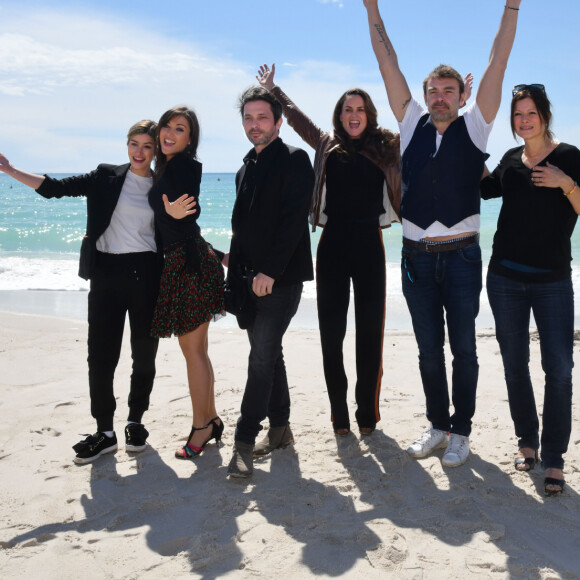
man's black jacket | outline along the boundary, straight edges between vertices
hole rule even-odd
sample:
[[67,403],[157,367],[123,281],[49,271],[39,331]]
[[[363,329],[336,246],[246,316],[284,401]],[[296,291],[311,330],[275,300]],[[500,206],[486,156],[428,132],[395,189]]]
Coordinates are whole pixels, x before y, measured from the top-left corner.
[[232,220],[233,235],[230,253],[230,269],[240,264],[252,269],[255,273],[262,273],[274,279],[277,287],[314,279],[307,218],[314,185],[314,174],[310,160],[305,151],[285,144],[278,138],[258,154],[252,149],[244,159],[244,164],[236,176],[236,201],[233,209]]

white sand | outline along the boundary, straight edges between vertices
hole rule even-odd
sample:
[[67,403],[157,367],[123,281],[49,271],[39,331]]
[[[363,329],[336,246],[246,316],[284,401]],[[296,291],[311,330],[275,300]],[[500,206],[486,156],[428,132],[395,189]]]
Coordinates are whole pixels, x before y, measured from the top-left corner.
[[[574,394],[574,425],[565,473],[568,484],[563,497],[543,498],[541,467],[529,474],[515,473],[511,462],[517,445],[509,415],[501,361],[492,331],[480,331],[479,350],[481,374],[472,441],[472,455],[464,466],[452,470],[441,466],[441,452],[419,461],[408,458],[405,448],[426,426],[414,338],[411,333],[389,332],[385,335],[382,419],[375,434],[361,441],[357,433],[338,441],[331,430],[317,331],[292,329],[286,336],[285,349],[293,406],[291,421],[297,444],[256,462],[253,479],[228,481],[226,475],[245,378],[248,348],[244,332],[215,325],[210,330],[210,351],[216,372],[217,407],[226,425],[223,448],[210,444],[196,462],[177,461],[172,455],[189,431],[191,414],[183,360],[175,339],[161,341],[156,384],[145,422],[151,433],[147,451],[133,456],[124,451],[123,436],[130,358],[126,344],[117,373],[119,451],[87,466],[74,466],[71,445],[94,428],[90,415],[86,371],[86,324],[62,319],[1,313],[0,318],[0,578],[85,579],[234,578],[298,578],[323,577],[420,579],[513,578],[580,578],[580,443],[578,395]],[[538,342],[532,342],[532,371],[540,402],[543,391]],[[347,334],[345,360],[353,383],[354,365],[353,333]]]

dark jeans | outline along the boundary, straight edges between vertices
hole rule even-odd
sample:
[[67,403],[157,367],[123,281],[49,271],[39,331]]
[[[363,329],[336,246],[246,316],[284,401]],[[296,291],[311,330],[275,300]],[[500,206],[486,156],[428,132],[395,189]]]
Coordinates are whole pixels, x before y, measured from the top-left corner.
[[131,352],[133,361],[128,404],[130,421],[141,422],[143,414],[148,408],[156,370],[155,359],[158,347],[158,339],[150,336],[151,324],[159,287],[161,268],[159,257],[153,252],[122,254],[106,254],[98,252],[96,268],[91,280],[88,302],[88,358],[91,413],[96,420],[99,432],[113,430],[113,420],[116,404],[113,388],[114,375],[120,356],[126,314],[129,313]]
[[533,312],[540,340],[541,358],[545,379],[541,449],[543,465],[547,468],[564,468],[563,454],[567,451],[571,430],[572,402],[572,379],[574,332],[574,295],[571,279],[544,283],[522,283],[488,271],[487,282],[487,291],[496,326],[496,335],[502,355],[511,415],[514,422],[516,435],[519,439],[518,446],[536,449],[540,448],[538,415],[529,370],[530,351],[529,346],[529,334],[530,312]]
[[350,428],[350,423],[347,399],[348,382],[343,359],[343,345],[346,332],[351,280],[353,285],[356,329],[356,364],[357,378],[355,392],[357,408],[355,416],[359,427],[374,428],[380,419],[379,404],[382,376],[382,360],[385,314],[386,281],[385,254],[381,231],[378,224],[352,223],[333,223],[329,221],[320,240],[317,252],[316,274],[318,315],[325,379],[330,402],[334,429]]
[[[412,319],[413,327],[419,350],[419,365],[427,407],[427,417],[434,428],[466,436],[470,435],[476,400],[476,392],[479,368],[476,351],[475,320],[479,311],[479,299],[482,286],[481,250],[479,243],[475,242],[464,248],[438,253],[403,247],[402,256],[402,286]],[[453,356],[452,369],[452,399],[455,413],[450,417],[450,403],[444,354],[445,332],[445,320],[447,324],[450,348]]]
[[255,316],[247,330],[250,343],[250,350],[247,381],[241,407],[241,415],[237,423],[235,440],[254,445],[257,435],[262,429],[261,423],[267,416],[271,427],[288,426],[290,413],[290,399],[282,346],[282,340],[292,318],[297,311],[303,287],[302,282],[278,288],[274,285],[272,294],[260,298],[253,296],[256,309]]

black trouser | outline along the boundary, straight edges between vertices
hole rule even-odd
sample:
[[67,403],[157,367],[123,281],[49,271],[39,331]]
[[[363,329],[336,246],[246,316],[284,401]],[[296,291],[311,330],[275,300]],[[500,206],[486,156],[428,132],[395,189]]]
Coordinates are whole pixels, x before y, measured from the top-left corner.
[[88,358],[91,413],[97,422],[97,431],[113,431],[113,420],[116,404],[113,388],[114,373],[119,360],[126,315],[129,314],[131,351],[133,361],[130,388],[128,400],[129,412],[128,421],[141,422],[143,413],[147,410],[156,370],[155,361],[159,340],[151,336],[151,323],[158,293],[161,265],[159,257],[153,252],[122,254],[107,254],[98,252],[95,272],[91,279],[88,301]]
[[236,424],[235,440],[254,445],[258,432],[262,429],[261,421],[268,417],[270,427],[288,426],[290,414],[290,397],[282,345],[283,338],[292,318],[297,312],[303,288],[303,282],[277,288],[275,283],[271,294],[261,297],[253,297],[255,304],[255,314],[247,329],[251,349],[249,357],[248,376],[241,406],[241,415]]
[[347,400],[347,380],[343,359],[343,344],[347,326],[347,317],[350,295],[350,279],[353,284],[355,307],[356,339],[356,364],[357,378],[355,394],[357,406],[356,419],[359,426],[373,428],[380,419],[379,400],[382,375],[382,355],[385,313],[386,280],[385,255],[381,231],[377,223],[333,223],[328,222],[321,237],[317,253],[317,303],[325,379],[331,406],[332,418],[335,429],[350,428]]

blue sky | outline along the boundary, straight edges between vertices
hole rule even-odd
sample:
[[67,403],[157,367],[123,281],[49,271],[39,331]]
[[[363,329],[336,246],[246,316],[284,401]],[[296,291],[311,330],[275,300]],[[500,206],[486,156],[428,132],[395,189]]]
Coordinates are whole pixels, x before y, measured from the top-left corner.
[[[370,92],[380,112],[381,125],[397,130],[369,41],[366,14],[362,0],[163,0],[113,0],[0,1],[0,150],[18,167],[30,171],[81,172],[91,170],[100,162],[123,163],[126,157],[125,136],[129,125],[142,118],[158,119],[165,109],[184,103],[196,109],[203,129],[199,154],[206,172],[236,171],[250,146],[243,133],[235,101],[244,88],[254,83],[258,64],[277,62],[277,82],[318,125],[330,130],[332,109],[342,91],[358,85]],[[504,84],[504,99],[488,146],[493,167],[503,152],[515,144],[509,129],[508,105],[512,85],[524,82],[544,82],[554,107],[554,129],[558,139],[580,146],[580,61],[576,42],[580,5],[577,0],[522,0],[518,33]],[[383,19],[399,57],[400,65],[416,98],[421,98],[421,81],[438,63],[450,63],[463,73],[474,72],[476,87],[485,66],[506,0],[448,0],[443,2],[378,0]],[[285,125],[281,135],[286,142],[299,145],[303,142]]]

